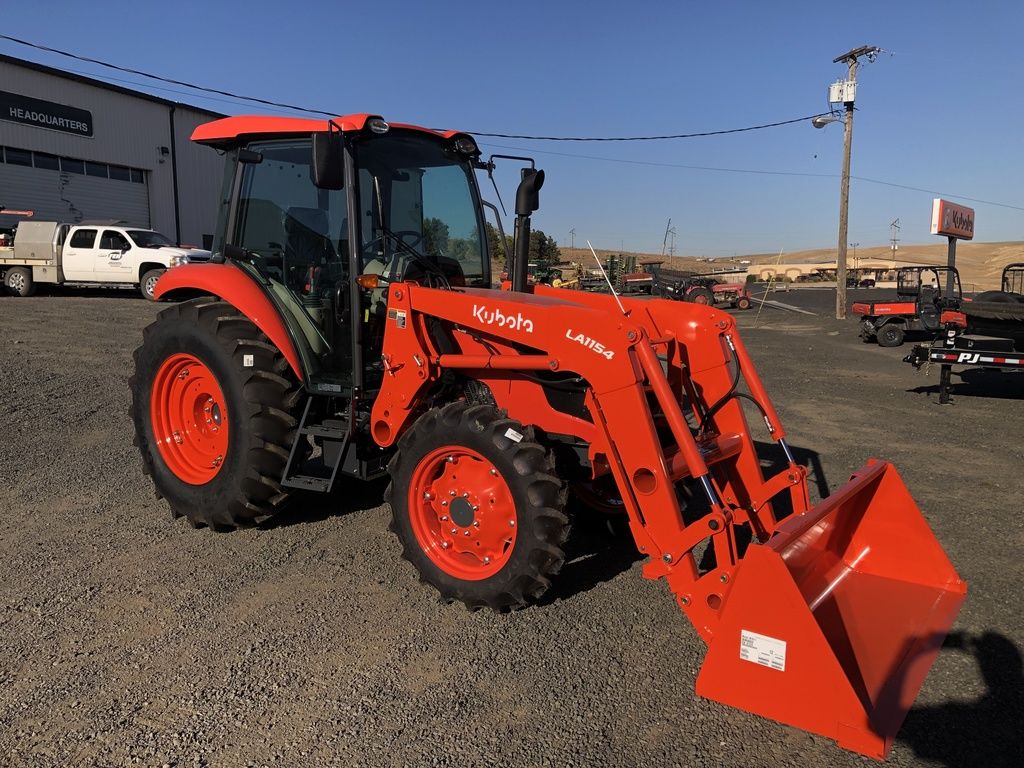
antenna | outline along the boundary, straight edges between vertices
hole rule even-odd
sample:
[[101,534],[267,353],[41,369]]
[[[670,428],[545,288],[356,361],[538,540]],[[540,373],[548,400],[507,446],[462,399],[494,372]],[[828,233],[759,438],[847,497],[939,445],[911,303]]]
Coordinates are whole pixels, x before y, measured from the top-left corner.
[[624,316],[628,316],[628,315],[606,272],[589,240],[586,240],[587,244],[595,260],[602,275],[606,281],[613,296],[621,311]]

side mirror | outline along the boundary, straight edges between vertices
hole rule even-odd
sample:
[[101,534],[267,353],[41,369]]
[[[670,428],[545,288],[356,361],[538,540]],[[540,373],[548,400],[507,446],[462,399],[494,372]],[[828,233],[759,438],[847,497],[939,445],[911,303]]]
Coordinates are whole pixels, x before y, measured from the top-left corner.
[[344,186],[344,174],[342,136],[340,132],[329,131],[312,134],[312,167],[313,183],[317,188],[332,190],[341,190]]
[[522,178],[517,191],[516,204],[516,212],[518,216],[529,216],[539,208],[539,192],[544,182],[545,175],[543,170],[524,168],[522,172]]

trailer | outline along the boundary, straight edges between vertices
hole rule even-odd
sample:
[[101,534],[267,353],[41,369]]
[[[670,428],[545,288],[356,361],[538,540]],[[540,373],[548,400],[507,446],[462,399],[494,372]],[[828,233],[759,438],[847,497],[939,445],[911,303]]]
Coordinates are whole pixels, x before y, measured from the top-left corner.
[[972,301],[964,301],[957,310],[948,310],[941,313],[942,333],[931,345],[916,344],[904,361],[926,371],[933,364],[941,365],[940,402],[948,402],[949,375],[952,366],[976,367],[1015,372],[1024,371],[1024,263],[1015,263],[1005,266],[1001,279],[1001,290],[982,292]]

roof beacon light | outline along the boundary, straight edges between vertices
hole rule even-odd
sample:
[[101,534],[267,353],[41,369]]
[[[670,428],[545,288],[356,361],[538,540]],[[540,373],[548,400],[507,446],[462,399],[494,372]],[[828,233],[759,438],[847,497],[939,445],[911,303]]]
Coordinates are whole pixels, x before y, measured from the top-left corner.
[[383,119],[379,117],[375,117],[368,119],[366,125],[371,131],[377,134],[383,134],[387,133],[390,127],[388,123]]

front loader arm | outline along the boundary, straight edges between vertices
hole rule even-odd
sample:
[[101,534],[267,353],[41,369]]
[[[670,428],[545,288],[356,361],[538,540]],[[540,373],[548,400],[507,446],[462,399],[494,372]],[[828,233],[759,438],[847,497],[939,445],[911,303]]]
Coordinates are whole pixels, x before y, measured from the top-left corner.
[[[407,283],[390,286],[383,358],[385,377],[370,418],[373,437],[381,446],[391,446],[423,407],[427,395],[446,370],[459,370],[490,385],[499,405],[519,421],[587,441],[593,462],[611,472],[622,497],[638,549],[651,558],[644,571],[650,579],[666,576],[680,603],[705,637],[709,637],[740,554],[733,526],[749,523],[759,538],[767,537],[777,524],[768,499],[782,490],[793,489],[794,509],[806,510],[806,474],[795,462],[766,484],[742,406],[729,394],[739,365],[772,433],[781,438],[782,430],[727,313],[668,301],[628,301],[625,315],[609,308],[610,297],[551,290],[530,294],[473,290],[438,290]],[[586,382],[589,420],[559,412],[548,403],[541,386],[529,378],[541,371],[572,372]],[[676,483],[694,479],[705,492],[711,509],[699,521],[685,521]],[[427,317],[442,320],[460,351],[446,354],[432,338]],[[712,538],[716,567],[702,573],[693,554],[699,543]],[[724,400],[712,416],[706,412],[717,401]],[[681,402],[690,401],[689,421]]]

